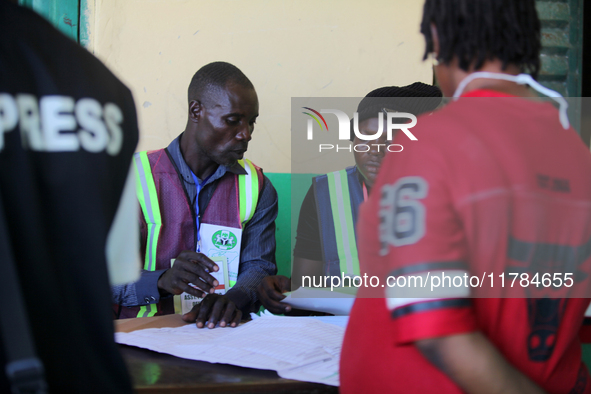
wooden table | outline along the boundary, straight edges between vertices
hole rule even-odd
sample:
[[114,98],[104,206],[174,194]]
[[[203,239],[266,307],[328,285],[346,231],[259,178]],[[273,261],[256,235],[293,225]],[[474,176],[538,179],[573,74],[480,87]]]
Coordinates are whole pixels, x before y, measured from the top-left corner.
[[[282,394],[293,393],[303,394],[308,393],[320,394],[329,393],[338,393],[337,387],[280,378],[275,371],[252,369],[223,364],[218,364],[184,359],[139,348],[119,345],[121,352],[125,360],[135,388],[138,393],[274,393]],[[180,319],[180,315],[171,315],[155,318],[145,318],[118,320],[115,324],[117,330],[127,332],[143,328],[171,326],[178,326],[184,324]]]

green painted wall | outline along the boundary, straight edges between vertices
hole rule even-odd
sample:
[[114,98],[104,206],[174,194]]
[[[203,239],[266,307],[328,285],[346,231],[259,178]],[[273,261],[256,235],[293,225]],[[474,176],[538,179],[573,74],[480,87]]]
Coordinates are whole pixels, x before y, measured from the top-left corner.
[[556,90],[566,97],[581,97],[582,43],[583,15],[583,0],[537,0],[536,5],[542,28],[541,35],[543,48],[540,56],[542,67],[539,78],[540,82],[552,89]]
[[591,373],[591,344],[583,344],[582,347],[582,357],[584,362],[587,366],[588,369]]
[[81,46],[88,48],[90,32],[89,29],[89,2],[93,0],[80,0],[79,13],[79,35],[78,40]]
[[[542,50],[540,56],[542,68],[538,80],[544,85],[559,92],[565,97],[581,97],[582,91],[583,26],[583,0],[537,0],[536,5],[541,24],[541,32]],[[577,100],[570,100],[568,114],[572,125],[581,135],[581,103]]]
[[77,42],[79,37],[79,0],[19,0],[18,3],[34,10],[44,17],[63,33]]
[[303,200],[311,184],[312,178],[319,174],[300,174],[278,173],[265,173],[277,191],[278,195],[279,212],[276,222],[276,239],[277,245],[276,256],[279,275],[291,276],[291,271],[292,255],[295,244],[295,238],[300,207]]
[[278,216],[276,220],[276,242],[277,246],[276,253],[276,257],[278,269],[278,274],[290,277],[291,270],[291,259],[290,261],[291,237],[292,230],[291,227],[291,174],[285,173],[266,173],[266,175],[272,183],[278,194],[278,203],[279,209]]

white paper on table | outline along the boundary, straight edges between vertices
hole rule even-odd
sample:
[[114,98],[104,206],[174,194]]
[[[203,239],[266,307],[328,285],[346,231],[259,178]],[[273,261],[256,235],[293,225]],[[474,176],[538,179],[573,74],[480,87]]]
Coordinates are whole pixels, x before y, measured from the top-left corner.
[[[349,316],[310,316],[310,318],[326,323],[330,324],[335,325],[344,329],[345,329],[348,323]],[[263,317],[268,316],[277,317],[277,315],[272,314],[269,310],[265,309],[260,313],[260,316],[254,313],[249,314],[253,320]]]
[[286,303],[295,308],[314,311],[329,313],[339,316],[349,315],[355,299],[354,294],[349,293],[342,293],[343,289],[331,291],[330,288],[315,288],[301,287],[290,293],[285,293],[288,295],[281,302]]
[[348,323],[349,317],[350,316],[315,316],[311,318],[313,318],[316,320],[324,322],[330,324],[336,325],[345,329]]
[[118,343],[147,349],[183,358],[208,362],[230,364],[244,367],[275,370],[281,377],[338,386],[339,382],[338,372],[340,351],[344,334],[344,328],[307,317],[292,317],[264,316],[235,328],[197,329],[193,323],[182,327],[139,330],[127,333],[116,333],[115,338]]

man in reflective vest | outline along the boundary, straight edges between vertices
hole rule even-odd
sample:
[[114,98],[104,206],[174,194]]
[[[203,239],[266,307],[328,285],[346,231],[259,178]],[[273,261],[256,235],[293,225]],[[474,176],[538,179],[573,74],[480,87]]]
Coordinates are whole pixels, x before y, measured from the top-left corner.
[[135,162],[138,178],[138,197],[141,208],[141,249],[144,256],[144,271],[136,284],[112,289],[117,317],[142,317],[174,313],[173,296],[182,294],[184,299],[194,299],[194,307],[182,317],[187,321],[196,321],[197,327],[233,326],[238,324],[243,313],[250,311],[256,301],[256,287],[265,276],[276,274],[275,253],[275,219],[277,215],[277,193],[259,167],[243,157],[251,138],[258,113],[258,99],[252,83],[237,67],[224,62],[216,62],[204,66],[194,75],[188,90],[189,110],[186,130],[165,149],[136,153]]
[[[356,136],[353,130],[354,125],[351,119],[351,140],[357,147],[354,151],[356,165],[342,170],[315,177],[302,205],[299,217],[292,274],[291,279],[281,275],[266,277],[258,288],[259,298],[265,307],[274,313],[282,313],[291,311],[290,305],[280,302],[285,297],[282,293],[291,290],[293,280],[293,288],[300,287],[302,276],[317,277],[320,284],[320,276],[360,276],[355,231],[359,206],[366,200],[376,178],[389,141],[385,132],[378,140],[365,141]],[[358,105],[358,130],[361,134],[372,135],[381,132],[379,114],[390,112],[406,112],[417,116],[427,112],[431,112],[440,104],[442,95],[437,87],[418,82],[404,87],[384,87],[371,91]]]

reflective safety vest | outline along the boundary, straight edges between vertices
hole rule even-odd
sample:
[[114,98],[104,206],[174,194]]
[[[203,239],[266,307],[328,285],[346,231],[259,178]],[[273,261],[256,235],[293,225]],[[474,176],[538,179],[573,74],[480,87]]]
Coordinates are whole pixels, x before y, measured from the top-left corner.
[[360,175],[356,167],[350,167],[346,169],[330,173],[313,178],[314,193],[320,229],[322,250],[324,261],[324,274],[329,276],[354,275],[360,275],[359,262],[356,241],[356,229],[359,207],[364,200],[363,186],[359,179]]
[[[141,221],[142,249],[145,270],[152,271],[170,268],[170,261],[175,258],[184,250],[196,250],[197,240],[197,232],[194,208],[184,188],[184,184],[174,162],[166,149],[147,152],[139,152],[134,155],[135,166],[137,174],[137,194],[143,216]],[[256,209],[264,178],[262,170],[247,159],[237,161],[247,173],[239,176],[229,172],[216,181],[217,186],[204,212],[200,213],[200,222],[227,227],[242,228],[252,217]],[[174,313],[173,299],[169,297],[156,304],[130,308],[122,308],[121,317],[147,317],[156,315]],[[236,281],[229,281],[230,288]]]

